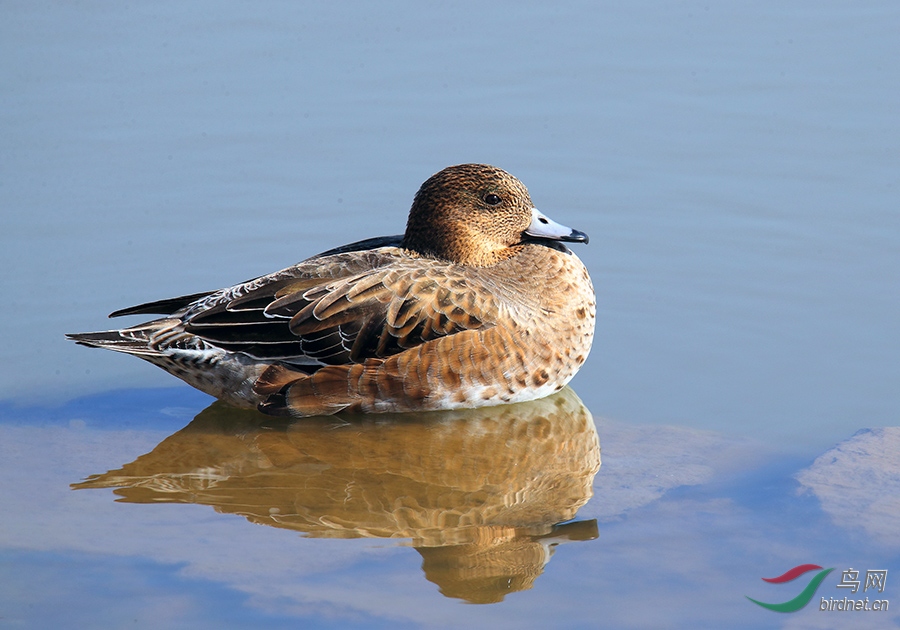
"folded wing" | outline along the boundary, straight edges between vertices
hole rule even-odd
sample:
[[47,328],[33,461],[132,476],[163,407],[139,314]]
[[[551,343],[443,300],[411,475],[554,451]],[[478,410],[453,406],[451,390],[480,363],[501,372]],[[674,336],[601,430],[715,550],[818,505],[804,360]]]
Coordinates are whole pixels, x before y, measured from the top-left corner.
[[383,359],[437,338],[490,325],[483,300],[478,304],[463,272],[450,265],[426,270],[398,263],[331,280],[324,285],[320,279],[293,279],[270,283],[244,295],[190,316],[184,323],[185,331],[221,348],[246,354],[257,359],[281,362],[314,370],[316,366],[357,364],[370,359]]

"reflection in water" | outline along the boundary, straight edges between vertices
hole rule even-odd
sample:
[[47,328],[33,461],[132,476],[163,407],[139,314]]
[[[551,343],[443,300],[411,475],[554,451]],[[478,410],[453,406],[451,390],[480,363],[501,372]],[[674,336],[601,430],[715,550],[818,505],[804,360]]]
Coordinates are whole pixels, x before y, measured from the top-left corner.
[[444,595],[478,603],[499,602],[508,592],[530,589],[560,541],[596,539],[597,527],[595,520],[556,525],[571,518],[591,497],[593,479],[600,467],[600,448],[592,416],[570,388],[553,396],[528,403],[450,412],[281,420],[215,403],[199,414],[188,426],[164,440],[154,450],[122,468],[90,477],[72,488],[114,488],[121,501],[138,503],[177,502],[212,505],[218,512],[240,514],[252,522],[299,531],[314,537],[346,538],[369,537],[410,539],[422,557],[426,578],[439,586]]

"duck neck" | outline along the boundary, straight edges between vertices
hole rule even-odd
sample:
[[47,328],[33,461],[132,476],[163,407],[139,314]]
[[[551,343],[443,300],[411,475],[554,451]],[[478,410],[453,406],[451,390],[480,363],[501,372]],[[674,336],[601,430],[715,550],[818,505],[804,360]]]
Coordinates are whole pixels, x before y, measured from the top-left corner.
[[421,256],[473,267],[488,267],[514,256],[522,246],[516,245],[511,247],[499,246],[494,248],[486,247],[483,242],[476,243],[471,239],[463,238],[459,233],[443,235],[438,234],[436,230],[432,230],[427,239],[421,240],[415,238],[415,233],[411,236],[409,232],[404,236],[402,247]]

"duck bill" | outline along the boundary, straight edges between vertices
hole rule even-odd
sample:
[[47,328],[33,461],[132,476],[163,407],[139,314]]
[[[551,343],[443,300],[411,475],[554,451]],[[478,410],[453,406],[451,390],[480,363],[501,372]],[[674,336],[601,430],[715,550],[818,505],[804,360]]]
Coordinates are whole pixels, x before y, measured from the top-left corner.
[[582,232],[560,224],[550,219],[534,207],[532,210],[532,221],[528,228],[523,233],[534,238],[572,242],[589,243],[589,236]]

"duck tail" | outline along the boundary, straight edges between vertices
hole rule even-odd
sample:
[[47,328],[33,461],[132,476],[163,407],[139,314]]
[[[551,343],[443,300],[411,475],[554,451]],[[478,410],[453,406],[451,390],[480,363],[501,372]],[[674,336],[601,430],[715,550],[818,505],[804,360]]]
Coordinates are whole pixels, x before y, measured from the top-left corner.
[[150,356],[161,356],[160,352],[150,346],[148,336],[139,334],[139,330],[131,329],[127,330],[116,330],[97,332],[66,334],[66,337],[81,345],[137,355]]

